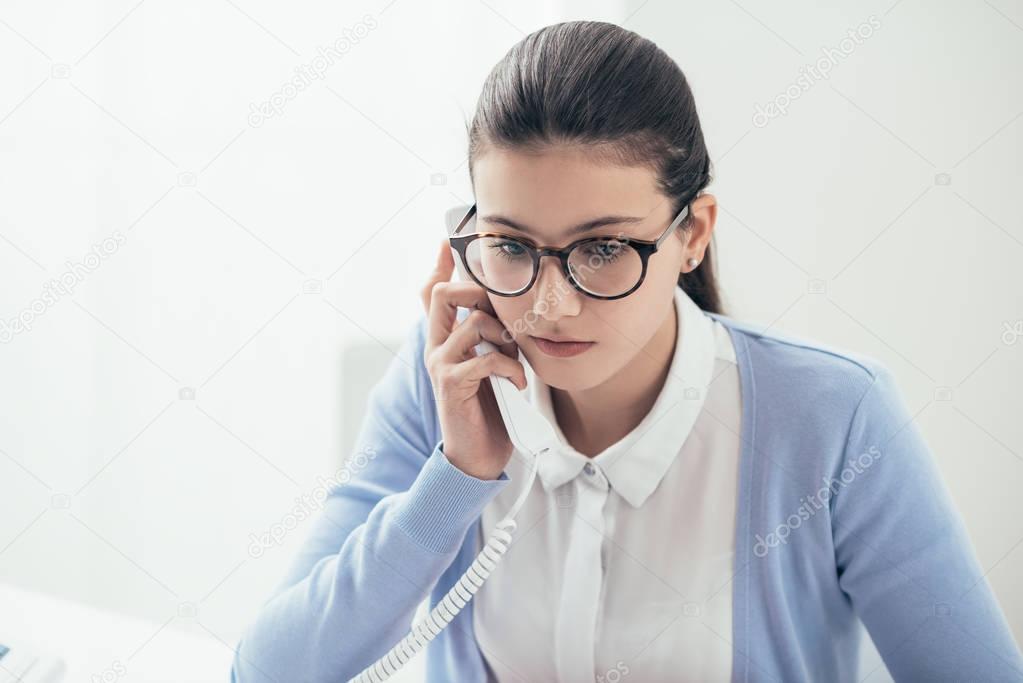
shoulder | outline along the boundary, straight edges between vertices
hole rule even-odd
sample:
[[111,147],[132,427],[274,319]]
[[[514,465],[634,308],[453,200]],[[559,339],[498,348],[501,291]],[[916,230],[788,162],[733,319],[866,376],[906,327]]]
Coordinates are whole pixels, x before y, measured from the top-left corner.
[[393,355],[383,378],[375,387],[375,391],[386,393],[400,391],[403,399],[417,401],[422,398],[423,381],[429,382],[424,360],[427,317],[421,313],[413,323],[406,328],[400,339],[400,346],[396,349],[379,342],[386,347]]
[[811,419],[834,418],[848,423],[860,408],[870,409],[873,400],[863,401],[869,397],[879,397],[882,402],[899,401],[899,392],[890,368],[874,356],[792,333],[771,329],[720,314],[707,314],[721,323],[731,333],[739,364],[743,364],[759,406],[778,405],[790,415]]
[[[871,467],[872,476],[859,487],[864,500],[871,501],[884,492],[895,490],[912,477],[915,484],[931,489],[935,478],[931,455],[891,370],[876,357],[781,331],[764,331],[759,326],[726,318],[718,318],[733,336],[741,376],[744,408],[752,411],[748,434],[758,453],[770,455],[753,459],[752,467],[761,467],[760,476],[778,475],[774,481],[773,497],[776,501],[787,500],[818,488],[822,477],[832,481],[846,476],[850,461],[864,457],[872,461],[881,453],[898,455],[881,459],[888,465]],[[856,498],[843,494],[848,501]]]
[[383,374],[373,386],[367,398],[369,418],[373,419],[382,418],[398,421],[402,426],[402,431],[421,433],[426,440],[435,439],[437,430],[436,407],[431,382],[424,360],[428,318],[421,312],[414,321],[406,327],[403,333],[388,344],[378,339],[378,343],[385,347],[392,355]]
[[402,349],[397,353],[414,379],[415,392],[413,398],[429,407],[433,407],[432,395],[432,384],[425,363],[425,354],[426,340],[429,333],[428,327],[429,323],[428,316],[424,313],[420,313],[407,332]]

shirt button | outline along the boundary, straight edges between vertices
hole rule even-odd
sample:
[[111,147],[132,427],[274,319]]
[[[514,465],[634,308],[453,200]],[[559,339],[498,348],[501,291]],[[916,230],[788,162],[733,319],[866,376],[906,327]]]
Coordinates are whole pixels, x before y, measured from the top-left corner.
[[594,465],[593,467],[592,463],[587,462],[584,466],[584,470],[587,475],[591,476],[594,474],[595,470]]

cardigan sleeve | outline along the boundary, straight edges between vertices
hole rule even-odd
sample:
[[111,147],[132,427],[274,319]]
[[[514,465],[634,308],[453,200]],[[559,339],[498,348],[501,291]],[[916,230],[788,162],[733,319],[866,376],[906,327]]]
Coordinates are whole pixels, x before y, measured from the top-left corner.
[[854,413],[832,501],[832,522],[839,582],[868,631],[895,681],[947,680],[1023,681],[1023,659],[980,565],[963,522],[938,471],[932,455],[889,370],[880,365]]
[[242,683],[270,681],[344,681],[360,673],[407,634],[415,611],[454,559],[468,531],[487,503],[511,481],[503,471],[498,480],[482,480],[462,472],[445,457],[442,442],[432,443],[426,425],[433,420],[432,389],[423,364],[425,318],[421,318],[369,396],[366,416],[356,440],[355,454],[339,472],[286,575],[244,630],[232,662],[231,681]]

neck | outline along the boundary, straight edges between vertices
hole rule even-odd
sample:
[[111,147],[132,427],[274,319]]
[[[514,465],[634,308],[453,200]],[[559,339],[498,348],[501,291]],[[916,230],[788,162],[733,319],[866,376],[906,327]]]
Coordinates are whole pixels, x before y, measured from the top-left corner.
[[574,449],[592,458],[629,434],[651,410],[666,381],[676,344],[678,328],[677,312],[672,304],[670,314],[644,347],[617,373],[600,385],[581,391],[569,393],[551,386],[551,401],[559,426]]

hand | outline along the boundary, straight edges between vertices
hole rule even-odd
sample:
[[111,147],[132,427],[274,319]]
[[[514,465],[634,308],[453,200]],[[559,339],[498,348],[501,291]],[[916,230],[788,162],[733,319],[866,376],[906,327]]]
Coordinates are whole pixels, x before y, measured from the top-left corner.
[[[428,314],[428,330],[424,353],[424,361],[432,382],[443,440],[443,452],[451,462],[465,473],[481,479],[498,479],[515,449],[509,438],[489,381],[483,381],[493,374],[506,377],[521,390],[526,387],[525,369],[518,359],[518,348],[511,335],[497,318],[486,290],[474,282],[450,281],[455,261],[446,238],[442,244],[435,269],[421,291],[424,306]],[[474,348],[483,339],[492,342],[500,350],[476,356]],[[458,306],[474,309],[463,322],[455,324]]]

